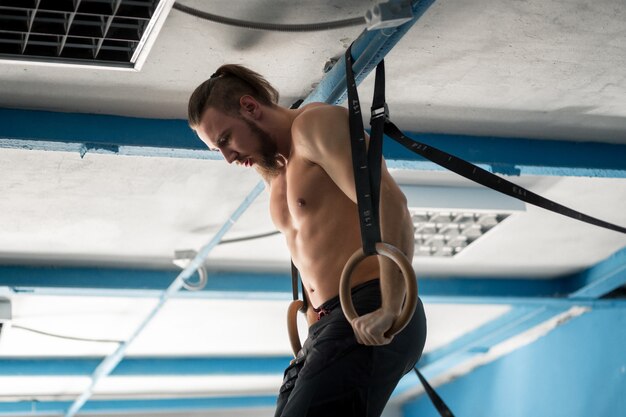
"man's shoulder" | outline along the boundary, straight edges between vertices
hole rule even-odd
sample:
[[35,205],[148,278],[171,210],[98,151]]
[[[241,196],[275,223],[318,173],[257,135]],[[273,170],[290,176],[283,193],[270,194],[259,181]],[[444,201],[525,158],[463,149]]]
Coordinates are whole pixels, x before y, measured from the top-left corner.
[[297,136],[308,136],[317,132],[322,132],[326,129],[333,129],[337,123],[347,123],[347,111],[344,107],[322,103],[311,103],[306,105],[294,120],[292,127],[292,132]]
[[296,118],[293,123],[291,131],[293,143],[294,147],[301,156],[310,161],[316,163],[326,159],[331,155],[335,153],[335,148],[339,142],[344,142],[336,140],[340,136],[344,136],[349,135],[348,129],[349,123],[347,109],[343,107],[321,103],[313,103],[304,109]]
[[314,102],[306,105],[302,108],[300,113],[295,120],[302,118],[320,117],[336,115],[340,115],[342,116],[347,114],[347,110],[345,107],[319,102]]

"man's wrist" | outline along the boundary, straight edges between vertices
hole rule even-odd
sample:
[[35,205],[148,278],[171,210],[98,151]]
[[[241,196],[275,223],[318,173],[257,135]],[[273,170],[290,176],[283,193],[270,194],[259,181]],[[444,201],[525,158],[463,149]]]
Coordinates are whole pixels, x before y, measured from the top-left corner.
[[383,302],[383,305],[381,306],[381,310],[386,314],[396,317],[400,315],[401,310],[401,306],[387,305]]

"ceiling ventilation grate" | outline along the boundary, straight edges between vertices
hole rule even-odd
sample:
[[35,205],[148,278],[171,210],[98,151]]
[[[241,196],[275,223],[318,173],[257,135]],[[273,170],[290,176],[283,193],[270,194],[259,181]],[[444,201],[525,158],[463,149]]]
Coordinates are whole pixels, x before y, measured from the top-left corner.
[[477,212],[431,211],[410,209],[414,226],[415,257],[452,257],[458,254],[508,217],[511,213]]
[[113,68],[139,69],[145,60],[146,55],[173,3],[173,0],[0,0],[0,59],[12,61],[57,64],[83,65]]

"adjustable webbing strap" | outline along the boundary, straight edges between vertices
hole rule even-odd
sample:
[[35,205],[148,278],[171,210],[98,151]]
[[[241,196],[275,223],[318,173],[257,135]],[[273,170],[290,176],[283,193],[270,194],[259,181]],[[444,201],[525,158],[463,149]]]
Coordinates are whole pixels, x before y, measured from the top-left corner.
[[[371,226],[362,220],[375,203],[377,215],[380,181],[380,162],[382,158],[382,132],[408,149],[439,165],[468,179],[492,189],[530,204],[591,224],[626,234],[626,228],[598,219],[552,201],[466,161],[433,147],[408,138],[390,121],[385,101],[384,64],[382,60],[376,68],[376,77],[372,110],[370,145],[370,152],[380,150],[381,156],[368,157],[370,171],[377,166],[377,180],[375,192],[361,195],[361,190],[366,190],[372,180],[372,174],[367,179],[357,173],[368,168],[364,165],[365,143],[363,136],[360,106],[353,73],[351,47],[346,52],[346,79],[348,90],[348,106],[350,113],[350,132],[352,139],[352,154],[357,192],[357,199],[361,221],[361,233],[364,249],[370,240],[365,237]],[[442,417],[453,417],[453,414],[417,368],[414,368],[416,373],[431,401]],[[380,240],[380,229],[378,229],[378,237]],[[378,224],[378,216],[374,222]],[[362,210],[362,200],[364,205]]]
[[390,121],[386,120],[384,128],[385,134],[410,150],[439,165],[475,182],[497,191],[538,207],[594,225],[626,234],[626,228],[595,218],[572,209],[545,198],[507,180],[466,161],[431,146],[419,142],[407,137]]
[[382,159],[382,130],[379,126],[376,133],[380,136],[370,135],[369,152],[367,150],[359,100],[352,68],[351,46],[345,52],[349,117],[353,169],[355,180],[355,187],[360,224],[363,250],[366,255],[376,254],[375,246],[381,239],[379,216],[380,167]]
[[471,163],[440,150],[407,137],[390,121],[384,98],[384,60],[377,65],[374,98],[374,103],[372,113],[373,120],[376,124],[372,123],[372,136],[374,136],[374,131],[380,129],[379,124],[383,124],[383,129],[385,134],[411,151],[447,169],[475,182],[499,192],[533,205],[591,224],[626,234],[626,228],[595,218],[562,205],[534,193],[501,177],[483,169]]
[[[371,108],[370,123],[371,128],[368,154],[369,172],[371,184],[372,204],[374,208],[376,223],[380,224],[380,188],[383,146],[384,124],[386,117],[387,107],[385,102],[384,65],[378,65],[376,69],[376,80],[382,80],[376,82],[375,92]],[[382,241],[379,227],[378,241]]]
[[[302,288],[303,300],[303,304],[299,312],[306,313],[308,306],[308,301],[307,297],[305,293],[305,289],[303,284],[299,278],[299,272],[292,260],[291,265],[292,289],[292,296],[294,301],[299,299],[298,281],[300,281]],[[299,99],[290,106],[290,109],[295,109],[299,108],[303,101],[302,99]]]
[[[383,60],[377,65],[374,94],[371,111],[369,148],[366,154],[366,145],[359,100],[352,68],[351,46],[345,53],[347,86],[352,157],[358,208],[361,227],[361,234],[364,252],[368,254],[376,253],[374,245],[381,240],[379,211],[380,195],[380,186],[382,167],[382,151],[383,135],[388,114],[385,97],[384,64]],[[418,370],[414,368],[428,395],[436,409],[442,417],[455,417],[443,401],[435,392]]]
[[292,297],[294,301],[298,300],[299,296],[298,291],[298,271],[292,260],[291,265],[292,289]]
[[429,398],[439,413],[443,417],[454,417],[453,413],[450,410],[445,403],[419,371],[415,366],[414,370],[422,384]]

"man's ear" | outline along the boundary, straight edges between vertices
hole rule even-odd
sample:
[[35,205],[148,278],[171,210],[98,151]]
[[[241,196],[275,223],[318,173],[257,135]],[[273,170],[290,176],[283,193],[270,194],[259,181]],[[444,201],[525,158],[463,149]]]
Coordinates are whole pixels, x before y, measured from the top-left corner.
[[251,95],[245,95],[240,98],[240,112],[242,116],[251,118],[256,121],[260,115],[260,106],[257,100],[255,100]]

